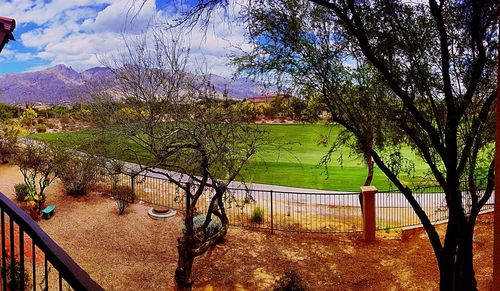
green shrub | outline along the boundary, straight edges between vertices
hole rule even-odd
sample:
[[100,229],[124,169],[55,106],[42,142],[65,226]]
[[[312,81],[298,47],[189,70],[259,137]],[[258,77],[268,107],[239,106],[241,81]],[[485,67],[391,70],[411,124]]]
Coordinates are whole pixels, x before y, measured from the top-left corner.
[[26,195],[27,197],[29,193],[29,189],[27,185],[23,184],[17,184],[14,186],[16,198],[19,201],[25,201]]
[[[193,228],[196,234],[197,233],[202,231],[204,230],[202,228],[204,224],[206,219],[206,215],[204,214],[200,214],[193,217]],[[210,222],[207,228],[208,236],[211,236],[215,234],[222,228],[222,224],[218,218],[213,218]],[[184,225],[182,231],[186,233],[186,229]]]
[[44,124],[37,124],[35,128],[36,132],[41,133],[45,133],[47,130],[47,126]]
[[254,208],[251,217],[251,221],[255,223],[262,223],[264,220],[264,209],[261,207],[258,206]]
[[275,291],[303,291],[307,290],[306,284],[305,283],[300,277],[296,271],[290,270],[292,271],[286,271],[284,275],[277,280],[273,289]]
[[5,121],[9,119],[13,118],[13,113],[15,112],[15,108],[12,106],[2,103],[0,103],[0,119],[1,121]]

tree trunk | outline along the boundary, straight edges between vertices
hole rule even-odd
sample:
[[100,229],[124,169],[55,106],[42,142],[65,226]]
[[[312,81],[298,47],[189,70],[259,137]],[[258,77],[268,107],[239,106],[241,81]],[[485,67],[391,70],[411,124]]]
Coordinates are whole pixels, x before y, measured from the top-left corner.
[[364,186],[370,186],[372,182],[374,173],[374,164],[372,158],[372,156],[368,153],[365,154],[365,159],[367,164],[368,170],[367,176],[365,181]]
[[[370,153],[365,153],[364,157],[367,164],[368,170],[367,176],[365,181],[364,186],[370,186],[373,179],[374,171],[374,165],[372,157]],[[361,206],[361,210],[363,213],[363,202],[362,193],[360,193],[358,199],[359,197],[360,208]]]
[[440,290],[449,290],[453,291],[464,290],[477,290],[477,283],[475,277],[473,262],[473,226],[465,222],[466,226],[462,228],[456,240],[456,244],[451,244],[448,248],[443,250],[444,255],[440,264]]
[[192,243],[190,238],[185,234],[178,239],[178,265],[175,272],[176,290],[191,290],[193,282],[191,279],[192,265],[193,265],[194,257],[191,256],[189,250],[193,247],[189,245]]

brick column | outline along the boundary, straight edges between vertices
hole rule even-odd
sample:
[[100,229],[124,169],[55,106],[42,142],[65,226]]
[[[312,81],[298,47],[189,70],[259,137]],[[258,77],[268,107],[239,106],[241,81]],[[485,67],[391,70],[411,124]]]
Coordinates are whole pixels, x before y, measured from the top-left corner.
[[362,186],[361,189],[362,200],[363,214],[363,236],[364,240],[369,241],[375,241],[376,226],[375,211],[375,195],[378,190],[373,186]]

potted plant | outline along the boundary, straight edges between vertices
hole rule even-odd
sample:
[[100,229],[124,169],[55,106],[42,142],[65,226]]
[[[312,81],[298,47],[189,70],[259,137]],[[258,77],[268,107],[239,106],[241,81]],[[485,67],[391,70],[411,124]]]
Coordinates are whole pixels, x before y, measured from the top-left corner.
[[39,211],[43,210],[46,206],[45,204],[46,200],[46,199],[45,195],[41,194],[43,195],[35,195],[35,200],[38,206]]
[[40,211],[36,202],[32,200],[31,199],[28,203],[29,212],[31,217],[36,221],[40,220],[39,219],[40,213]]

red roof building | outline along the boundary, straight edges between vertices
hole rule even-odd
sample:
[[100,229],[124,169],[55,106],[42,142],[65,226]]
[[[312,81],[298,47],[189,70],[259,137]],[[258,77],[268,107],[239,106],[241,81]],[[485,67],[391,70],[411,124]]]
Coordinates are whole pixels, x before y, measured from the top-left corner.
[[15,28],[16,24],[14,19],[3,17],[0,16],[0,52],[1,52],[6,43],[10,40],[15,40],[15,39],[12,33]]
[[269,104],[270,103],[275,99],[279,97],[288,98],[292,96],[290,94],[276,93],[269,93],[271,94],[266,94],[261,96],[257,96],[248,98],[248,101],[256,105],[258,104],[265,103]]

